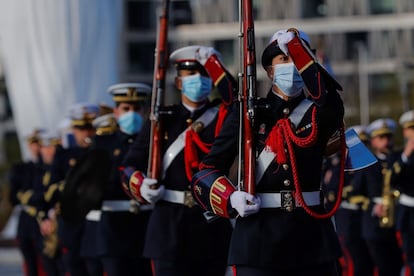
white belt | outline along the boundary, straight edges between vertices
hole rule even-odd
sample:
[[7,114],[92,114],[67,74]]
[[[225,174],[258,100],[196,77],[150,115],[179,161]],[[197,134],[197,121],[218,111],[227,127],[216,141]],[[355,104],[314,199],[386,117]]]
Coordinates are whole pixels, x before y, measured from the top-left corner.
[[101,210],[92,210],[88,212],[86,216],[86,220],[91,221],[100,221],[101,215]]
[[410,207],[414,207],[414,197],[412,197],[402,193],[401,195],[400,193],[399,199],[399,203],[402,205]]
[[165,201],[171,202],[173,203],[182,204],[190,208],[195,205],[195,202],[192,196],[190,191],[181,191],[165,189],[165,191],[162,199]]
[[29,205],[21,205],[23,210],[29,213],[34,212],[32,211],[36,212],[37,208],[36,210],[36,207]]
[[137,207],[139,211],[146,211],[151,210],[153,209],[153,205],[140,205],[134,201],[128,200],[104,200],[102,204],[102,211],[113,212],[121,212],[126,211],[130,212],[134,212]]
[[[300,207],[300,203],[298,201],[294,196],[292,191],[282,191],[279,193],[258,193],[257,195],[261,200],[261,208],[277,208],[286,207],[290,204],[291,207],[294,203],[294,206]],[[315,191],[311,192],[302,192],[303,197],[305,202],[307,206],[313,206],[320,205],[321,201],[320,195],[320,191]]]
[[377,204],[383,204],[383,198],[381,197],[374,197],[372,201]]
[[342,201],[340,205],[341,208],[344,209],[351,210],[355,210],[355,211],[360,209],[360,207],[356,204],[350,203],[347,201]]

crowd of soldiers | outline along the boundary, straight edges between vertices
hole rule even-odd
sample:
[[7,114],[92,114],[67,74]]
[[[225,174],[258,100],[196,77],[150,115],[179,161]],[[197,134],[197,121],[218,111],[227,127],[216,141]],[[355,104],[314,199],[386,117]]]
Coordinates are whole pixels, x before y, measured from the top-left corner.
[[[377,158],[378,162],[373,165],[354,172],[348,172],[345,176],[345,185],[343,190],[341,206],[335,215],[337,230],[344,254],[344,264],[351,275],[394,275],[402,275],[402,271],[408,276],[414,269],[414,245],[413,241],[414,225],[413,209],[414,205],[414,189],[412,185],[413,175],[412,155],[414,142],[414,109],[402,114],[399,120],[399,127],[402,131],[404,142],[400,151],[394,141],[398,125],[393,119],[389,118],[376,119],[367,126],[358,125],[350,127],[356,131],[361,139]],[[335,198],[339,171],[338,156],[334,155],[327,159],[323,183],[327,191],[326,201],[329,206]]]
[[134,203],[122,191],[118,169],[123,156],[142,126],[147,106],[147,99],[151,90],[148,85],[137,83],[130,83],[111,86],[108,91],[113,95],[115,107],[111,108],[88,103],[76,103],[69,109],[70,127],[69,140],[66,131],[59,132],[41,129],[36,129],[26,140],[33,159],[14,165],[10,173],[11,193],[12,204],[20,204],[23,208],[19,220],[17,240],[25,262],[24,270],[27,275],[75,275],[103,275],[103,270],[109,275],[134,275],[131,271],[136,271],[135,275],[151,275],[150,261],[142,257],[142,237],[145,233],[145,226],[149,216],[149,209],[144,208],[138,213],[134,208]]
[[[14,165],[10,172],[11,202],[22,206],[19,222],[17,240],[23,256],[26,275],[92,275],[223,276],[231,265],[234,275],[339,275],[341,256],[345,256],[355,275],[398,275],[404,264],[412,265],[413,190],[410,186],[413,143],[414,116],[403,115],[401,121],[408,144],[402,154],[392,151],[392,135],[395,130],[392,120],[377,120],[365,129],[368,139],[361,138],[378,158],[377,164],[346,175],[342,203],[336,214],[336,231],[327,206],[336,199],[330,195],[328,187],[338,187],[338,173],[344,154],[323,155],[330,137],[341,128],[344,112],[343,104],[338,91],[342,88],[315,59],[306,34],[293,30],[280,30],[273,35],[263,52],[261,61],[271,86],[267,96],[257,101],[258,108],[253,129],[258,153],[256,195],[246,193],[233,185],[239,145],[240,103],[236,100],[237,82],[226,69],[218,52],[214,48],[195,45],[177,49],[169,57],[176,70],[175,87],[180,93],[180,103],[162,108],[162,176],[158,179],[147,176],[151,141],[153,137],[151,121],[148,116],[151,87],[142,83],[120,83],[107,88],[114,101],[114,107],[89,103],[77,103],[69,108],[70,133],[38,129],[26,138],[32,160]],[[380,225],[381,217],[393,220],[385,226]],[[321,185],[325,191],[325,200],[321,200]],[[397,232],[401,234],[402,248],[397,239]],[[395,195],[397,188],[400,192],[398,205]],[[393,224],[394,216],[402,218]]]
[[[64,129],[60,132],[36,128],[26,139],[31,155],[31,160],[14,165],[10,173],[11,203],[23,207],[19,220],[17,240],[24,259],[24,270],[27,275],[151,275],[167,275],[171,265],[177,275],[224,275],[227,268],[227,249],[232,227],[228,219],[217,219],[211,223],[206,220],[201,208],[180,200],[180,190],[188,189],[192,173],[198,163],[187,169],[182,148],[178,149],[164,178],[165,194],[162,202],[154,208],[155,199],[151,198],[151,188],[144,204],[131,195],[126,179],[130,168],[146,171],[150,134],[149,107],[151,87],[143,83],[119,83],[108,88],[108,92],[113,96],[114,107],[81,102],[73,105],[68,110],[69,132]],[[192,46],[180,49],[171,54],[170,60],[177,70],[176,89],[183,91],[181,104],[165,107],[163,112],[167,114],[163,120],[163,150],[167,149],[194,121],[207,111],[208,116],[205,120],[205,129],[199,138],[206,147],[211,144],[215,133],[219,131],[217,122],[223,119],[230,102],[235,81],[216,57],[220,69],[225,75],[214,75],[210,66],[205,66],[195,60],[196,50],[219,55],[212,47]],[[230,95],[209,97],[214,88],[230,91]],[[189,157],[198,158],[203,154],[198,148]],[[152,269],[150,257],[154,264]]]

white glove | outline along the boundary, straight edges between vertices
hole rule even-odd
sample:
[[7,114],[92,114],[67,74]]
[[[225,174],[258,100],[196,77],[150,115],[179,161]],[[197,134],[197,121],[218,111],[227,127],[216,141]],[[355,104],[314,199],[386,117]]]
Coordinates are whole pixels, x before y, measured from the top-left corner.
[[210,57],[215,54],[220,60],[220,54],[212,47],[200,46],[197,50],[195,54],[195,57],[200,64],[204,66],[209,57]]
[[164,193],[165,189],[163,185],[161,185],[154,189],[153,187],[159,182],[155,179],[151,178],[144,178],[143,182],[140,188],[140,192],[142,197],[151,204],[157,203],[156,202],[160,199],[161,199]]
[[230,201],[232,208],[236,209],[239,214],[241,217],[245,217],[252,214],[257,213],[260,209],[261,202],[259,198],[252,195],[243,191],[236,191],[232,193],[230,197]]
[[295,36],[296,35],[292,32],[288,31],[287,32],[281,33],[278,34],[277,39],[278,46],[285,55],[288,55],[288,49],[287,45]]

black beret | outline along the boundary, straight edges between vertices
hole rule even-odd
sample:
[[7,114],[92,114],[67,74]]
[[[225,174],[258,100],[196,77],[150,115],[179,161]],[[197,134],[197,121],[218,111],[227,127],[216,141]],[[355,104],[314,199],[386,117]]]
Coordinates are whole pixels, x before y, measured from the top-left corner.
[[275,40],[269,44],[263,51],[261,60],[263,68],[265,69],[272,64],[272,59],[276,56],[282,54],[284,54],[280,48],[278,47],[277,40]]

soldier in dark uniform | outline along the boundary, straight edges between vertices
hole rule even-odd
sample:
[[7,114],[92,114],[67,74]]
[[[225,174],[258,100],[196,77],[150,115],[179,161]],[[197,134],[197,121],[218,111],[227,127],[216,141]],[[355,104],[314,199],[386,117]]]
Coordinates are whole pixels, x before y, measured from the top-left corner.
[[100,219],[97,225],[97,246],[98,254],[103,262],[105,274],[109,276],[126,275],[152,275],[150,260],[142,256],[146,229],[152,206],[148,205],[138,206],[134,200],[127,196],[122,187],[119,167],[125,154],[142,128],[148,108],[148,104],[151,87],[141,83],[122,83],[108,87],[108,92],[112,95],[115,105],[111,113],[101,116],[94,120],[96,132],[94,148],[102,148],[110,154],[112,163],[110,177],[106,187],[103,199]]
[[410,110],[402,114],[399,120],[400,125],[403,129],[403,135],[405,142],[404,148],[398,160],[398,166],[394,166],[394,173],[396,178],[395,180],[400,191],[397,227],[401,234],[402,240],[402,248],[406,258],[406,263],[413,275],[414,271],[414,195],[414,153],[413,155],[414,147],[414,111]]
[[[126,167],[124,171],[127,178],[124,182],[130,192],[139,202],[155,204],[148,226],[144,251],[144,255],[152,259],[154,266],[154,275],[171,276],[194,275],[203,276],[225,275],[226,267],[226,261],[230,236],[232,228],[229,220],[224,218],[208,221],[204,214],[204,210],[199,206],[194,204],[190,190],[190,181],[194,172],[198,170],[199,161],[205,155],[219,130],[227,110],[226,105],[231,101],[235,82],[233,78],[224,67],[219,57],[219,53],[210,47],[200,46],[188,46],[174,51],[170,56],[170,60],[175,66],[177,73],[175,80],[176,87],[181,93],[181,103],[165,108],[161,119],[163,130],[161,151],[163,156],[162,175],[160,182],[152,178],[145,178],[144,173],[147,168],[148,158],[148,147],[150,136],[150,124],[145,125],[142,133],[127,153],[125,160]],[[213,87],[216,87],[222,96],[222,100],[225,104],[220,105],[221,101],[210,101],[208,97]],[[151,185],[157,185],[157,189],[152,189]]]
[[[65,148],[59,147],[56,153],[51,172],[51,184],[46,196],[49,202],[56,204],[57,214],[59,244],[63,260],[65,273],[70,273],[70,275],[87,275],[85,260],[80,257],[80,253],[81,237],[83,229],[83,220],[73,217],[77,215],[70,211],[76,208],[69,205],[72,203],[65,200],[66,196],[65,191],[70,189],[77,190],[72,187],[68,187],[65,182],[68,175],[79,160],[87,153],[95,134],[95,130],[92,125],[92,121],[95,119],[99,112],[99,106],[87,103],[77,103],[70,107],[69,114],[73,134],[76,142],[76,146]],[[91,243],[96,236],[91,237]]]
[[53,131],[44,131],[40,136],[40,152],[42,159],[42,164],[39,168],[35,180],[36,186],[38,187],[37,192],[34,196],[36,198],[37,218],[42,236],[42,245],[41,258],[46,275],[51,276],[63,275],[63,266],[60,253],[58,250],[57,226],[55,213],[53,204],[46,200],[46,193],[49,189],[51,174],[51,168],[57,148],[60,145],[61,141],[59,134]]
[[225,176],[238,152],[239,126],[239,111],[229,114],[219,135],[215,140],[211,152],[202,160],[201,171],[192,179],[193,193],[202,206],[224,217],[237,217],[231,241],[228,263],[234,266],[238,276],[303,275],[337,275],[336,261],[341,253],[337,236],[331,220],[325,213],[321,192],[322,163],[328,140],[341,126],[344,113],[343,103],[336,89],[342,89],[331,76],[320,66],[309,48],[307,41],[301,39],[304,35],[294,29],[276,31],[262,54],[262,65],[273,84],[266,98],[257,100],[256,106],[264,108],[257,108],[253,129],[256,149],[259,156],[256,162],[256,192],[254,196],[243,191],[237,190]]
[[[354,172],[350,171],[345,173],[345,178],[341,204],[335,215],[335,219],[337,232],[340,239],[349,275],[360,276],[368,276],[373,275],[374,271],[373,263],[366,244],[361,235],[361,230],[362,210],[368,208],[369,199],[361,195],[353,197],[350,196],[354,186],[352,185]],[[325,176],[325,181],[330,184],[327,186],[338,186],[339,164],[338,157],[334,156],[331,160],[331,169],[332,175],[327,180],[327,173]],[[362,142],[368,147],[369,139],[364,126],[350,126],[349,129],[355,130]],[[332,204],[332,199],[328,196],[327,200]]]
[[[338,196],[340,196],[338,191],[341,171],[341,156],[339,152],[334,153],[334,154],[327,156],[323,162],[322,175],[322,190],[324,197],[324,205],[327,210],[332,210],[334,207]],[[342,246],[343,256],[338,259],[338,264],[337,266],[338,270],[338,274],[341,275],[349,270],[349,264],[346,252]],[[338,230],[337,223],[337,211],[333,218],[334,226],[335,224],[340,243],[342,238]]]
[[[102,194],[105,193],[106,189],[105,183],[99,183],[101,184],[95,187],[97,196],[96,205],[86,213],[81,236],[80,247],[80,256],[85,260],[88,273],[89,276],[99,276],[103,275],[104,271],[103,263],[100,257],[99,249],[98,230],[98,225],[101,219]],[[96,118],[92,121],[92,126],[95,132],[91,146],[88,148],[93,149],[95,145],[97,134],[102,135],[108,135],[113,134],[116,130],[116,123],[113,125],[113,115],[112,108],[106,105],[102,104],[99,107],[99,113]],[[94,161],[89,157],[91,153],[88,151],[81,162],[85,165],[79,165],[78,170],[80,171],[85,170],[85,166],[91,166],[90,170],[96,170],[97,174],[101,174],[105,172],[105,168],[101,168],[99,164],[90,164]],[[89,177],[94,178],[95,174],[90,174],[90,176],[86,176],[86,173],[82,173],[78,176],[81,178]],[[106,177],[104,181],[108,181]],[[97,179],[94,180],[96,183]]]
[[23,256],[24,264],[24,269],[25,275],[32,276],[36,276],[43,269],[40,265],[40,255],[42,247],[42,238],[37,220],[36,221],[37,210],[33,203],[33,195],[35,192],[35,185],[34,180],[38,172],[41,161],[40,153],[39,136],[42,130],[36,128],[32,134],[27,137],[26,140],[30,155],[30,160],[20,162],[12,166],[10,173],[9,179],[11,187],[10,196],[10,201],[13,206],[20,204],[22,210],[19,217],[19,221],[17,231],[17,239],[19,248]]
[[402,267],[402,254],[397,241],[395,224],[391,223],[394,219],[392,212],[388,210],[395,210],[394,202],[390,201],[392,195],[392,191],[391,174],[393,165],[397,159],[399,154],[393,151],[393,137],[396,127],[396,123],[391,119],[386,118],[373,121],[366,130],[370,138],[370,144],[372,152],[376,155],[378,162],[375,164],[354,174],[352,197],[359,196],[363,196],[369,199],[368,207],[363,211],[362,220],[362,237],[365,241],[367,245],[372,259],[378,271],[378,276],[393,275],[400,275]]

